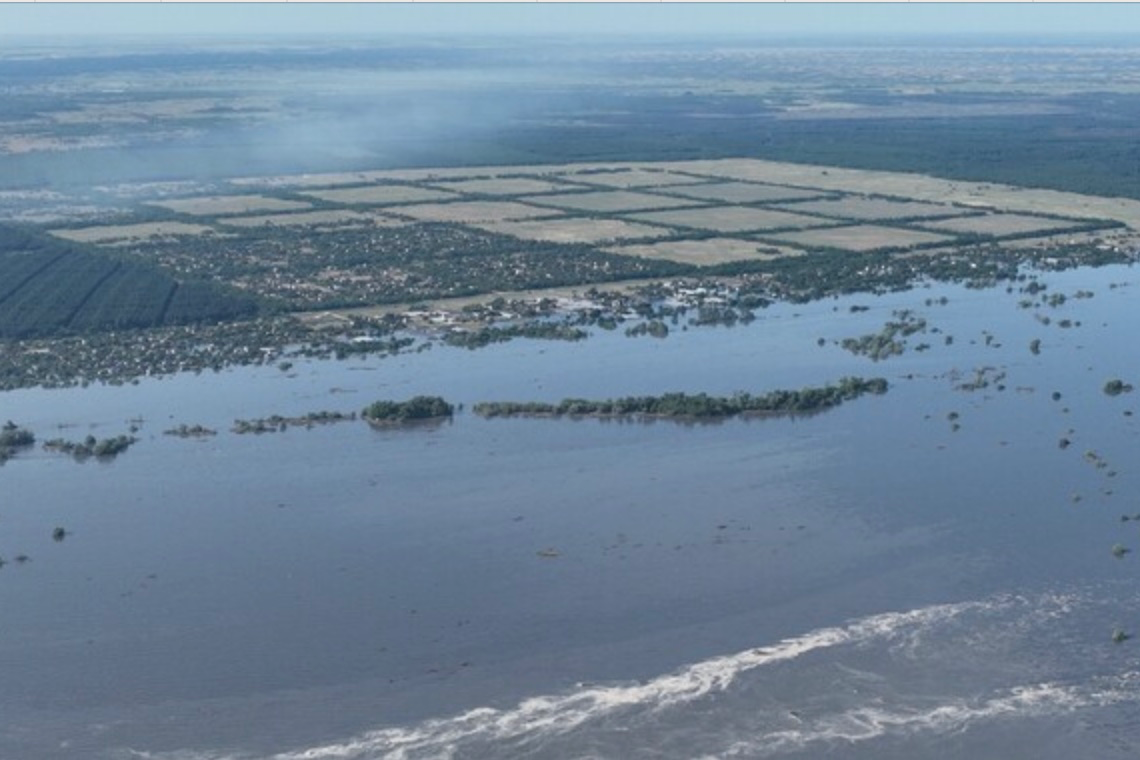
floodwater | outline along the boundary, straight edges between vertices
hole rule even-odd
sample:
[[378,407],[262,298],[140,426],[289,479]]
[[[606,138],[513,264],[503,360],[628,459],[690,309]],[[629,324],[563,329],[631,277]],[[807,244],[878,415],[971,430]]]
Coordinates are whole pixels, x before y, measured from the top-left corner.
[[[78,462],[36,448],[0,466],[0,693],[0,756],[16,758],[638,758],[763,758],[1135,757],[1140,748],[1140,651],[1135,640],[1114,643],[1113,631],[1140,632],[1136,555],[1113,556],[1113,545],[1140,549],[1140,490],[1135,464],[1137,392],[1108,397],[1101,389],[1110,377],[1140,384],[1134,341],[1140,284],[1132,268],[1041,274],[1051,293],[1095,292],[1057,307],[1019,308],[1025,294],[950,286],[771,307],[749,326],[677,329],[665,340],[602,332],[576,345],[522,340],[475,351],[440,348],[414,355],[180,376],[128,386],[0,393],[0,413],[46,438],[118,435],[137,424],[141,441],[113,462]],[[465,411],[444,425],[377,431],[358,421],[257,436],[229,433],[233,419],[359,409],[375,399],[437,393],[454,402],[606,397],[678,390],[722,394],[826,384],[845,375],[887,376],[892,390],[813,417],[699,423],[481,419]],[[878,330],[898,308],[911,308],[939,332],[913,335],[906,354],[876,364],[833,343]],[[161,434],[179,423],[213,426],[219,435],[195,441]],[[985,367],[991,384],[971,392],[955,388]]]

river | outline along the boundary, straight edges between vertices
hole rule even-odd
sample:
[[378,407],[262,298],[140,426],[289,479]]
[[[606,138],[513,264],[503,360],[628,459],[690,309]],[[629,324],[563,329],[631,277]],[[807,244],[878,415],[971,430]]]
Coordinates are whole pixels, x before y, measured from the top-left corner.
[[[1140,381],[1133,337],[1140,310],[1135,269],[1110,267],[1040,275],[1064,305],[1022,308],[1023,293],[949,285],[767,308],[748,326],[678,328],[663,340],[602,331],[577,344],[522,340],[472,351],[442,347],[397,357],[309,362],[144,380],[137,385],[0,393],[0,417],[31,428],[39,439],[119,435],[135,424],[140,441],[112,462],[81,462],[36,448],[0,466],[0,611],[0,757],[205,760],[209,758],[758,757],[1134,757],[1140,748],[1140,658],[1134,641],[1112,642],[1113,631],[1140,632],[1135,556],[1113,557],[1112,546],[1139,547],[1140,482],[1134,469],[1136,393],[1103,394],[1108,378]],[[677,390],[718,394],[826,384],[846,375],[886,376],[892,390],[812,417],[698,423],[478,418],[466,410],[476,401],[612,397]],[[439,394],[466,408],[441,426],[375,430],[360,421],[259,435],[229,433],[234,419],[360,409],[375,399]],[[913,309],[933,330],[909,337],[907,353],[879,363],[845,352],[836,341],[878,331],[896,309]],[[162,434],[179,423],[212,426],[217,436],[188,440]],[[958,389],[984,367],[988,388]]]

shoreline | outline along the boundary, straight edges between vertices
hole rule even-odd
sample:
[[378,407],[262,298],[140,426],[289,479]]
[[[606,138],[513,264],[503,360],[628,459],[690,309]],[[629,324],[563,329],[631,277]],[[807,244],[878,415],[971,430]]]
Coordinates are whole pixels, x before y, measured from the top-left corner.
[[[861,268],[849,259],[832,260],[832,281],[813,273],[663,278],[553,289],[568,300],[560,303],[549,295],[553,291],[518,291],[539,297],[506,302],[506,295],[493,294],[456,300],[459,311],[372,307],[375,317],[323,312],[315,316],[335,314],[332,328],[305,324],[293,314],[252,321],[0,342],[0,392],[23,388],[134,384],[144,378],[213,371],[239,366],[274,365],[287,373],[294,360],[404,354],[426,350],[453,337],[484,329],[490,343],[521,337],[566,339],[555,327],[608,329],[667,321],[679,328],[746,322],[771,303],[804,303],[838,296],[912,290],[929,282],[960,283],[979,288],[1067,269],[1133,265],[1137,259],[1130,253],[1095,251],[1079,246],[1072,250],[1034,249],[1012,259],[1003,251],[974,257],[969,252],[918,258],[860,258]],[[541,328],[530,336],[518,334],[527,326]]]

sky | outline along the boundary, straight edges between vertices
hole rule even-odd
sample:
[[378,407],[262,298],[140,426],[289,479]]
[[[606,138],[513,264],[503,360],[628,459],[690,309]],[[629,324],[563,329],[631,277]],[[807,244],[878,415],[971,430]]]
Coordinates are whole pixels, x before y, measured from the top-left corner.
[[745,34],[759,37],[837,35],[882,36],[991,34],[1029,36],[1107,34],[1140,34],[1140,4],[1058,3],[716,3],[342,3],[13,3],[0,1],[0,39],[19,36],[62,37],[117,35],[165,36],[170,35],[367,35],[408,34],[447,35],[461,33],[520,36],[575,34],[603,35],[620,34]]

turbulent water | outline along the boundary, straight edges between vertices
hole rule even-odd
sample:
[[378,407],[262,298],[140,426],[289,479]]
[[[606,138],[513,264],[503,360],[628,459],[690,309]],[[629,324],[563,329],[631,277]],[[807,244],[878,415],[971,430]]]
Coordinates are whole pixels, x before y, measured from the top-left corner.
[[[1094,291],[1057,307],[1019,305],[1024,293],[951,287],[768,308],[749,327],[676,329],[664,341],[603,332],[580,344],[519,341],[474,352],[440,349],[396,358],[313,363],[146,381],[131,387],[17,392],[0,395],[0,413],[46,437],[112,436],[138,426],[141,441],[113,462],[77,462],[41,449],[24,453],[2,466],[0,632],[0,757],[182,760],[370,758],[1134,757],[1140,749],[1140,649],[1112,635],[1140,630],[1133,554],[1137,530],[1134,394],[1103,394],[1108,378],[1140,379],[1128,346],[1137,312],[1134,271],[1118,268],[1043,275],[1050,292]],[[255,436],[227,432],[233,419],[358,409],[373,400],[435,392],[457,402],[604,397],[678,390],[723,393],[821,385],[851,374],[888,377],[892,390],[810,418],[729,421],[719,424],[480,419],[466,412],[440,427],[375,431],[358,422]],[[912,308],[931,328],[908,339],[907,353],[878,364],[840,349],[839,340],[877,331],[900,308]],[[161,434],[180,422],[216,427],[216,437],[188,441]]]
[[[1140,601],[1135,595],[1096,600],[1096,594],[1075,591],[1031,597],[1014,595],[874,615],[752,649],[701,661],[646,681],[600,685],[584,684],[560,694],[530,697],[509,708],[480,707],[446,717],[363,733],[345,740],[271,755],[274,760],[313,760],[323,758],[554,757],[755,757],[814,756],[841,749],[843,756],[924,756],[940,756],[948,736],[957,744],[965,734],[980,742],[1008,741],[1001,732],[1018,737],[1013,744],[988,744],[990,756],[1068,757],[1097,748],[1098,758],[1115,745],[1121,756],[1136,749],[1136,736],[1127,732],[1140,695],[1140,659],[1116,653],[1111,657],[1079,631],[1086,614]],[[177,753],[140,756],[175,758],[249,758],[246,753]]]

